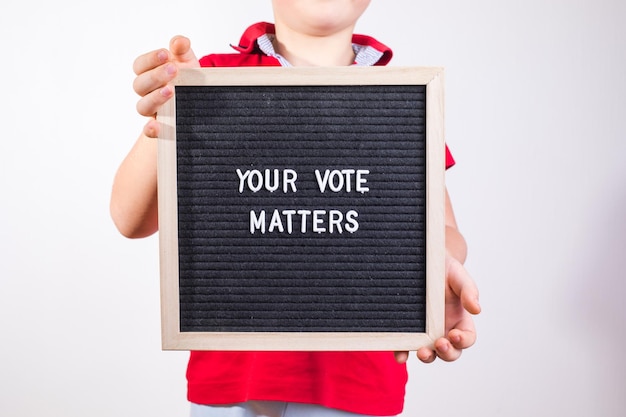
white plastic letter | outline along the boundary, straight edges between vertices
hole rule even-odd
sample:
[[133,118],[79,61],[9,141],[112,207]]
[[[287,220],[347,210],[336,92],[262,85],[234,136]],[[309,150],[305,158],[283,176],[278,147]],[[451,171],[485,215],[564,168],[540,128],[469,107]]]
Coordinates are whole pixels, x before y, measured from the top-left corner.
[[286,220],[287,230],[288,234],[292,234],[293,228],[293,215],[297,214],[296,213],[296,210],[283,210],[282,213],[286,218]]
[[368,187],[363,184],[367,184],[367,180],[364,176],[369,174],[371,172],[368,170],[357,170],[356,175],[356,191],[362,193],[369,192],[369,187]]
[[282,224],[282,220],[278,209],[275,209],[272,216],[268,229],[268,232],[272,233],[276,227],[280,233],[284,232],[284,228]]
[[359,225],[356,219],[358,217],[358,213],[354,210],[350,210],[350,211],[346,213],[346,222],[345,229],[350,233],[354,233],[359,230]]
[[272,193],[278,189],[279,185],[279,170],[275,169],[273,171],[273,180],[274,180],[273,184],[271,184],[271,180],[272,178],[271,173],[269,169],[265,169],[264,177],[265,188]]
[[346,186],[346,192],[351,192],[352,188],[351,186],[352,180],[352,179],[351,175],[355,173],[355,169],[344,169],[340,171],[344,174],[345,174],[346,181],[345,179]]
[[306,233],[307,231],[307,218],[311,213],[311,211],[302,209],[297,211],[297,214],[301,216],[301,233]]
[[325,170],[323,178],[322,178],[319,170],[315,170],[315,174],[319,188],[321,193],[324,193],[325,191],[328,180],[329,174],[329,170]]
[[314,210],[313,213],[313,232],[320,233],[326,232],[326,229],[322,226],[324,223],[324,217],[320,217],[326,214],[326,210]]
[[344,185],[344,178],[340,170],[333,170],[330,175],[328,184],[330,188],[333,192],[338,192],[342,190]]
[[260,229],[261,233],[264,234],[265,232],[265,211],[261,209],[260,215],[261,216],[257,217],[255,211],[251,209],[250,214],[250,233],[254,235],[255,231]]
[[255,193],[259,191],[262,188],[263,184],[263,177],[260,171],[256,170],[252,170],[249,175],[248,177],[248,181],[247,181],[249,189]]
[[237,169],[237,174],[239,178],[239,193],[243,193],[244,185],[244,183],[250,172],[248,169],[244,174],[240,169]]
[[285,169],[283,172],[283,189],[284,193],[288,193],[288,186],[291,186],[291,190],[295,193],[297,191],[296,184],[297,177],[297,173],[295,170],[291,169]]
[[341,211],[337,210],[330,210],[329,213],[329,231],[331,234],[334,233],[335,227],[336,227],[338,233],[341,234],[343,233],[342,226],[341,224],[343,220],[343,214]]

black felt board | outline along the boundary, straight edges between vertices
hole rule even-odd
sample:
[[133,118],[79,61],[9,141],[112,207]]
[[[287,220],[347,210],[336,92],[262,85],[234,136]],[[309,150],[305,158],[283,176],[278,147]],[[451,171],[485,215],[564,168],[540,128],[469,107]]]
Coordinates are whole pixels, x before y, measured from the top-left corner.
[[[176,87],[179,275],[180,283],[180,327],[182,332],[309,332],[425,332],[425,173],[425,86],[373,86],[304,86]],[[315,171],[319,170],[322,181],[327,168],[334,189],[321,193]],[[284,170],[297,176],[295,193],[289,181],[286,193],[283,187]],[[260,175],[269,172],[269,189],[279,186],[276,191],[258,190]],[[366,180],[357,192],[355,181],[359,170],[369,171],[359,177]],[[317,214],[317,231],[313,230],[314,209],[327,212]],[[254,222],[265,218],[265,234]],[[242,174],[250,169],[252,182]],[[293,231],[287,231],[290,217]],[[303,216],[298,210],[311,210]],[[251,230],[251,210],[254,221]]]
[[[443,335],[444,285],[444,202],[443,75],[440,68],[339,67],[335,68],[212,68],[182,70],[175,83],[175,96],[157,114],[162,129],[159,139],[159,211],[163,348],[202,350],[416,350]],[[326,180],[324,192],[318,186]]]

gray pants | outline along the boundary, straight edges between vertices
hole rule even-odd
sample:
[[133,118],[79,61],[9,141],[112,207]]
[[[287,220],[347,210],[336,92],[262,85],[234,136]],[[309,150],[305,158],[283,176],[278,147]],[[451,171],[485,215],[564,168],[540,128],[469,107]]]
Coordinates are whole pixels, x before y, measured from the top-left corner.
[[200,405],[192,403],[190,417],[367,417],[364,415],[351,413],[339,410],[332,409],[316,405],[267,401],[251,401],[243,403],[220,406],[210,406]]

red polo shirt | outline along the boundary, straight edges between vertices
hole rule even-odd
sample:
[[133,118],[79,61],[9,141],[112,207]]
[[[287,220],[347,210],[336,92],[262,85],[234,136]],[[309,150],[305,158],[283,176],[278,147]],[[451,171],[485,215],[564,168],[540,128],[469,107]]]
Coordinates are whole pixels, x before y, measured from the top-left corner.
[[[189,401],[200,404],[226,404],[244,402],[250,400],[282,401],[315,404],[362,414],[386,416],[400,414],[403,408],[407,373],[406,366],[396,363],[393,352],[233,352],[193,351],[190,356],[187,373]],[[274,25],[267,23],[257,23],[246,30],[237,46],[233,46],[237,53],[207,55],[199,60],[202,67],[280,66],[278,59],[262,52],[256,40],[266,34],[274,34]],[[386,65],[392,57],[392,50],[370,37],[362,35],[354,35],[353,44],[374,48],[382,54],[376,65]],[[451,166],[455,162],[447,151],[446,166]]]

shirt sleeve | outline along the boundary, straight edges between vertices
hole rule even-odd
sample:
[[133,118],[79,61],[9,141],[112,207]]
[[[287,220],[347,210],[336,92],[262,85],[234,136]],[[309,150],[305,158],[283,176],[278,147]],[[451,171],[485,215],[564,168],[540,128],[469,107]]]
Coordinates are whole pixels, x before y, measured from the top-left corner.
[[446,165],[446,169],[450,168],[455,165],[456,162],[455,161],[447,145],[446,146],[445,150],[446,152],[446,162],[445,160]]

